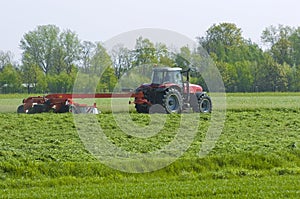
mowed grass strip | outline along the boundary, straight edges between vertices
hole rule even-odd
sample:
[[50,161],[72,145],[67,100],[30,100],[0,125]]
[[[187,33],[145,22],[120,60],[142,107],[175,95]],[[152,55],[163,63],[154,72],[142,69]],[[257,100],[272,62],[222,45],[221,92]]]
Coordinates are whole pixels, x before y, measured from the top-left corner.
[[[157,171],[143,174],[133,174],[117,171],[102,164],[86,150],[78,135],[72,114],[59,114],[47,113],[30,115],[11,113],[0,113],[0,195],[4,198],[64,198],[68,197],[79,198],[93,198],[97,197],[108,198],[228,198],[234,197],[239,198],[295,198],[299,195],[300,155],[300,125],[299,108],[286,103],[281,107],[266,107],[267,103],[263,102],[260,109],[246,104],[227,110],[225,125],[222,133],[217,141],[213,150],[204,158],[199,158],[198,153],[210,123],[210,115],[199,115],[200,123],[197,134],[188,150],[181,158],[165,168]],[[177,115],[169,115],[164,132],[146,139],[142,139],[127,135],[117,125],[112,114],[106,113],[96,116],[105,133],[113,143],[126,150],[142,153],[155,150],[169,143],[174,136],[174,130],[179,127],[175,122],[181,118]],[[130,116],[141,128],[149,124],[149,115],[131,112]],[[270,94],[261,94],[261,98],[269,99],[274,98],[280,101],[283,96],[296,105],[297,94],[290,96],[286,93],[281,96],[274,96]],[[246,98],[252,98],[247,94],[231,94],[227,96],[228,104],[232,104],[229,100],[235,99],[238,105]]]

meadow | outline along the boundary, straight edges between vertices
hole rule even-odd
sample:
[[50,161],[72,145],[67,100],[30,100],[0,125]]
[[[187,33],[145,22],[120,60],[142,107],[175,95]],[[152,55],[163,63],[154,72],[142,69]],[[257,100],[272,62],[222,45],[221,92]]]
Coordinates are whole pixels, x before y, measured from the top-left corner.
[[[157,171],[142,173],[131,173],[115,170],[98,161],[84,146],[78,134],[73,114],[62,114],[48,113],[29,115],[15,113],[16,108],[26,95],[0,95],[0,198],[297,198],[300,194],[299,186],[300,182],[300,93],[230,93],[226,95],[227,103],[226,118],[222,132],[213,149],[209,154],[201,158],[198,155],[211,119],[211,114],[190,114],[200,120],[196,135],[187,151],[177,160],[171,164]],[[103,112],[95,117],[111,142],[125,150],[143,153],[157,150],[172,141],[182,115],[161,115],[166,118],[165,128],[159,134],[143,139],[125,134],[117,123],[109,107],[110,101],[106,99],[97,100],[98,107]],[[142,128],[149,126],[149,115],[135,113],[131,107],[130,118]]]

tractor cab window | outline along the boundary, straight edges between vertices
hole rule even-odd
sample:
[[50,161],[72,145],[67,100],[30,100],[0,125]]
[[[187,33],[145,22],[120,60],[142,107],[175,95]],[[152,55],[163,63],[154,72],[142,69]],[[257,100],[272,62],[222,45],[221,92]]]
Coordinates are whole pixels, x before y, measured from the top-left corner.
[[173,83],[181,85],[182,83],[182,76],[180,72],[181,71],[154,71],[152,75],[152,83],[155,84],[172,83]]
[[174,78],[173,75],[175,74],[171,74],[174,72],[165,72],[164,81],[164,82],[168,82],[173,83],[174,82]]
[[166,71],[165,80],[164,82],[174,83],[175,84],[181,85],[182,83],[182,76],[180,72],[181,71],[168,71],[167,73]]
[[182,76],[180,71],[175,71],[174,74],[175,72],[174,78],[175,76],[174,83],[181,85],[182,83]]
[[164,72],[155,71],[154,73],[153,71],[152,78],[152,83],[155,84],[161,84],[163,80],[163,76],[164,78],[163,73]]

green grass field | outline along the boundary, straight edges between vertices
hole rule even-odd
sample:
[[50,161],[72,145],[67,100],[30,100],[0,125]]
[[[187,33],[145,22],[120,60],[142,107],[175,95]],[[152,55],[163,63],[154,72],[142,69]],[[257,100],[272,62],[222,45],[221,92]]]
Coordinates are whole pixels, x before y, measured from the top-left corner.
[[[205,157],[199,158],[198,154],[201,147],[211,120],[211,115],[204,115],[190,114],[200,120],[196,136],[187,151],[177,160],[168,166],[157,171],[144,173],[129,173],[115,170],[99,162],[84,146],[77,132],[73,115],[48,113],[29,115],[14,113],[24,96],[18,95],[0,95],[0,198],[298,198],[300,194],[299,186],[300,182],[300,93],[239,93],[237,94],[227,94],[227,108],[225,124],[223,130],[212,151]],[[166,121],[164,128],[159,134],[144,139],[125,134],[115,120],[115,116],[110,113],[110,100],[102,99],[96,102],[104,114],[97,115],[96,119],[111,142],[125,150],[141,153],[157,150],[171,142],[175,135],[181,115],[161,115]],[[149,115],[139,114],[132,112],[130,116],[134,123],[142,128],[147,126],[150,122]],[[122,111],[122,102],[118,108]]]

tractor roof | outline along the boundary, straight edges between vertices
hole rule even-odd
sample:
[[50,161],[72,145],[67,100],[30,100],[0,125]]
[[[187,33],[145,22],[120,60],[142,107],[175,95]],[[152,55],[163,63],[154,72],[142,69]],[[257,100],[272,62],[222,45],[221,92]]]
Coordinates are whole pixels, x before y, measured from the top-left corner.
[[153,70],[156,71],[182,71],[182,68],[176,67],[171,68],[173,67],[154,67]]

